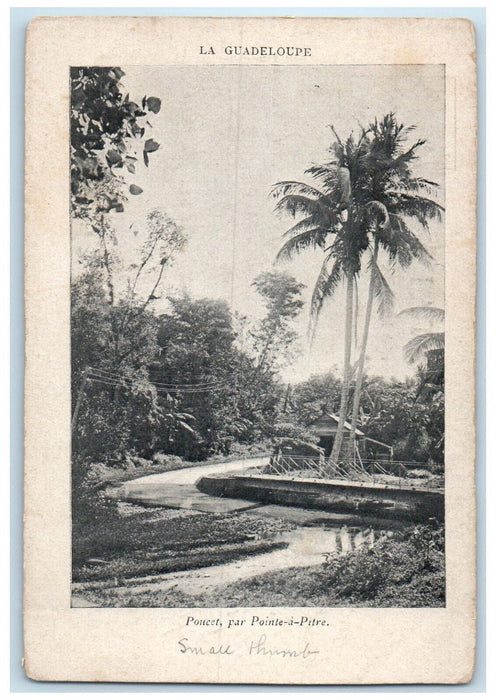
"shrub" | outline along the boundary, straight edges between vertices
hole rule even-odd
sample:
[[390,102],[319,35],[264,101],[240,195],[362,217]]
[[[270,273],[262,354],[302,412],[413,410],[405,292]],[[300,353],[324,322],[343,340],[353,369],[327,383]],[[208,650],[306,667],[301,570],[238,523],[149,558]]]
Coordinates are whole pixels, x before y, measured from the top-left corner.
[[185,461],[180,457],[176,455],[169,454],[165,454],[158,452],[153,455],[152,461],[157,464],[164,468],[164,471],[172,471],[176,469],[179,469],[185,466]]
[[429,581],[431,597],[444,600],[444,529],[429,525],[422,525],[409,528],[405,531],[386,536],[371,549],[365,548],[341,556],[333,553],[327,556],[323,566],[325,584],[331,589],[333,594],[339,597],[349,597],[356,600],[372,600],[378,595],[384,598],[396,595],[398,586],[411,584],[418,578],[425,579],[427,574],[432,573]]

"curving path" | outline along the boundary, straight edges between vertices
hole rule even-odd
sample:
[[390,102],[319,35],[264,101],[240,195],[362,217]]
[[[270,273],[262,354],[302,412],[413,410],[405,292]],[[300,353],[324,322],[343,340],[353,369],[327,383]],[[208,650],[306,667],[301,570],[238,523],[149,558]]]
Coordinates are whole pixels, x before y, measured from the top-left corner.
[[128,484],[152,484],[195,484],[202,477],[209,475],[218,474],[235,473],[246,469],[252,467],[264,465],[269,463],[269,457],[257,457],[253,458],[234,459],[228,462],[208,464],[171,471],[160,474],[156,474],[138,478]]
[[270,457],[257,457],[253,458],[236,459],[223,463],[201,465],[142,477],[125,483],[112,494],[119,499],[141,504],[177,508],[182,508],[207,512],[216,512],[223,513],[245,510],[258,506],[254,502],[241,499],[227,498],[212,496],[199,492],[195,485],[200,478],[209,475],[241,472],[251,467],[260,466],[268,463]]

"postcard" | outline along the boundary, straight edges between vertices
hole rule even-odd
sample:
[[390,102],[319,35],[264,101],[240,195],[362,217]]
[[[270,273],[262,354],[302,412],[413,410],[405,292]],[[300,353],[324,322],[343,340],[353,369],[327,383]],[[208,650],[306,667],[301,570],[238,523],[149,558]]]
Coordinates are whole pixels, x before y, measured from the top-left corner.
[[266,684],[350,684],[467,683],[472,676],[475,654],[475,521],[476,71],[474,29],[466,19],[86,17],[38,17],[28,27],[26,57],[26,206],[25,565],[24,618],[26,674],[36,680]]

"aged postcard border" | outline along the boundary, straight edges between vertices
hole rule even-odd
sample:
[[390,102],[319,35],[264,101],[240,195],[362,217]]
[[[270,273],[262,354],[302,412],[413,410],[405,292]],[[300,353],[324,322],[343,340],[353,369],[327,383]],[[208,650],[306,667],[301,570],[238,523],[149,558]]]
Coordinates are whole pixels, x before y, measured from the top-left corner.
[[[33,192],[33,176],[39,163],[32,156],[36,142],[34,133],[30,129],[28,133],[27,190],[27,267],[26,271],[27,287],[27,320],[28,324],[27,341],[27,384],[29,392],[26,397],[27,431],[39,430],[35,427],[41,416],[35,416],[33,411],[38,394],[36,382],[33,349],[33,342],[42,343],[47,331],[41,328],[36,321],[43,309],[43,304],[29,296],[30,285],[35,284],[45,292],[47,297],[51,295],[61,310],[60,301],[64,275],[58,270],[49,270],[53,273],[48,281],[46,274],[37,264],[37,260],[46,260],[46,247],[40,240],[35,238],[37,225],[32,218],[34,212],[29,203],[29,197],[35,196],[38,207],[49,221],[52,210],[47,210],[47,205],[52,205],[53,199],[47,188],[42,192]],[[52,665],[56,659],[52,657],[44,658],[44,652],[36,641],[35,629],[41,624],[45,630],[55,624],[57,625],[56,639],[63,640],[62,636],[61,619],[55,621],[50,611],[59,609],[64,598],[53,590],[54,595],[49,602],[47,595],[52,595],[46,586],[41,590],[34,591],[31,587],[26,589],[27,644],[31,645],[32,665],[28,671],[32,677],[47,678],[90,680],[83,667],[68,671],[66,662],[62,667],[57,668]],[[35,505],[34,494],[46,493],[50,485],[47,481],[47,476],[34,466],[32,449],[28,440],[27,447],[27,464],[29,468],[29,479],[26,483],[27,513],[28,523],[26,532],[27,562],[27,575],[32,577],[33,582],[40,572],[38,554],[39,543],[33,528],[39,526],[46,535],[50,534],[54,541],[58,542],[63,550],[66,546],[66,537],[61,535],[62,520],[54,520],[47,526],[46,518]],[[363,676],[344,676],[339,673],[334,677],[334,671],[320,678],[316,677],[312,680],[317,683],[336,682],[462,682],[467,678],[467,669],[460,676],[460,667],[454,668],[445,648],[443,658],[437,658],[439,665],[437,670],[428,669],[425,677],[423,667],[414,661],[410,669],[396,669],[397,676],[377,678],[372,668],[362,669]],[[427,628],[434,620],[440,631],[443,624],[438,611],[389,611],[385,611],[390,619],[415,620],[417,630]],[[123,668],[121,675],[112,669],[113,660],[109,658],[107,667],[99,669],[98,680],[163,680],[153,672],[150,677],[145,669],[141,678],[133,674],[128,678]],[[212,676],[208,666],[202,664],[197,676],[190,680],[207,681],[221,680],[227,682],[240,682],[248,680],[227,671],[220,676]],[[456,560],[461,552],[470,553],[469,560],[474,563],[473,537],[469,531],[455,547],[449,547],[448,558]],[[467,496],[456,492],[449,495],[453,504],[447,508],[447,518],[452,520],[451,527],[456,527],[453,513],[455,502],[457,510],[469,516],[470,522],[475,523],[473,514],[468,514],[465,507]],[[464,612],[456,621],[467,631],[471,629],[473,635],[473,619],[465,604]],[[473,376],[462,366],[456,362],[457,379],[461,385],[460,377],[463,377],[466,386],[473,386]],[[107,616],[108,611],[88,611],[88,621],[95,620],[95,614],[101,615],[110,629],[117,633],[117,629]],[[472,105],[468,112],[466,122],[462,125],[470,135],[475,125],[475,113]],[[351,613],[355,614],[357,611],[333,611],[332,615],[338,626],[346,621]],[[464,211],[466,220],[473,222],[475,201],[472,188],[470,201]],[[465,599],[458,586],[454,586],[453,590],[458,589],[452,602],[448,601],[448,608],[458,605],[463,606]],[[186,668],[170,670],[171,674],[166,676],[164,680],[184,680]],[[473,261],[472,237],[465,235],[459,240],[459,245],[464,246]],[[267,669],[252,681],[277,682],[276,676]],[[52,491],[53,499],[52,504],[64,511],[64,495]],[[464,283],[467,295],[473,300],[474,276],[472,273]],[[61,386],[61,392],[58,388],[48,397],[49,401],[61,401],[66,389]],[[38,77],[32,66],[27,70],[31,81],[31,90],[36,89]],[[447,276],[447,288],[453,289],[453,267],[450,272],[448,265]],[[58,368],[49,362],[47,368],[53,377],[58,376]],[[137,611],[128,611],[134,616],[125,615],[131,623],[131,620],[141,625],[137,617]],[[32,26],[31,35],[35,31],[44,31],[42,22]],[[56,449],[67,455],[67,448],[59,441]],[[469,328],[471,324],[470,312],[474,309],[467,309],[468,313],[464,318]],[[147,622],[151,622],[150,611],[140,611]],[[74,611],[73,620],[82,619],[83,611]],[[462,94],[470,95],[470,81],[467,81]],[[28,104],[27,117],[29,126],[32,115],[28,96]],[[464,144],[475,156],[473,141]],[[155,617],[167,625],[165,616],[156,615],[157,611],[153,611]],[[59,150],[52,136],[51,143],[54,153]],[[287,678],[292,682],[297,682],[296,677],[291,672]],[[468,658],[470,645],[465,649],[464,658]],[[450,324],[449,306],[447,312],[447,328]],[[49,430],[53,424],[50,420],[44,427]],[[468,452],[462,454],[472,453],[469,440],[467,447]],[[50,566],[48,571],[52,571],[55,579],[57,572]],[[460,31],[464,32],[464,24],[459,22]],[[454,266],[459,262],[451,257],[451,262]],[[157,657],[151,664],[161,663]],[[67,306],[65,309],[63,318],[67,318]],[[473,348],[473,338],[471,338],[469,348]],[[160,627],[159,639],[164,635]],[[84,62],[71,60],[72,64]],[[395,645],[399,644],[401,640],[395,639]],[[46,676],[47,668],[53,669]],[[40,59],[48,59],[45,53]],[[451,370],[447,362],[447,373]],[[87,667],[91,675],[95,672]],[[47,571],[42,578],[46,581]],[[469,490],[471,482],[473,488],[473,480],[469,482]],[[391,630],[393,639],[395,630]],[[126,63],[123,59],[118,63]],[[448,348],[450,336],[448,332]],[[452,198],[451,191],[448,198]],[[49,359],[45,355],[45,362]],[[473,584],[469,586],[473,591]],[[50,459],[49,452],[46,456]],[[420,649],[415,650],[420,654]],[[36,613],[37,608],[40,612]]]

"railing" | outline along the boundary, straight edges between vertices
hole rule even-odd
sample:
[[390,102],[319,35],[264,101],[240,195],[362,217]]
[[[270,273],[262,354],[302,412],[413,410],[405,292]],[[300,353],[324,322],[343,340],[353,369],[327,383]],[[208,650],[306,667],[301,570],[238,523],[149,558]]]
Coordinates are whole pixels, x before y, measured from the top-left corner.
[[444,478],[433,475],[422,483],[413,478],[408,476],[409,469],[415,468],[429,471],[427,463],[392,461],[388,460],[380,461],[376,459],[362,459],[360,455],[335,461],[323,458],[295,455],[275,455],[270,458],[269,464],[261,465],[250,471],[260,474],[282,476],[293,478],[313,478],[331,480],[335,479],[373,484],[387,484],[397,486],[415,486],[416,480],[418,486],[433,488],[444,488]]

